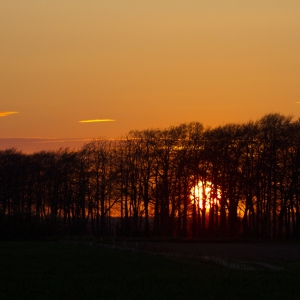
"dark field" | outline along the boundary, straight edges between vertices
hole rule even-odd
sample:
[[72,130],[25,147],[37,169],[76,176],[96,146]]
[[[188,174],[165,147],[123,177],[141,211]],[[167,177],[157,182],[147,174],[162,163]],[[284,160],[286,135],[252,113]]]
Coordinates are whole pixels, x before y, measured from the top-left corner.
[[[78,244],[53,242],[0,242],[0,299],[300,299],[300,272],[299,251],[300,247],[296,244],[270,243],[266,244],[256,243],[239,244],[159,243],[128,243],[116,248],[97,245]],[[213,261],[201,261],[202,256],[214,256],[224,258],[231,262],[243,260],[249,263],[263,262],[284,268],[284,270],[276,271],[261,266],[255,270],[250,271],[229,268],[218,264]],[[169,255],[162,255],[163,251]]]
[[181,254],[184,256],[192,255],[197,256],[209,256],[226,257],[235,260],[245,259],[252,261],[265,262],[267,261],[276,263],[282,261],[300,261],[300,244],[295,242],[270,241],[266,242],[233,242],[228,241],[221,243],[216,241],[214,242],[195,242],[191,241],[191,242],[145,242],[125,242],[125,245],[129,246],[132,248],[146,249],[155,252],[158,250],[159,252]]

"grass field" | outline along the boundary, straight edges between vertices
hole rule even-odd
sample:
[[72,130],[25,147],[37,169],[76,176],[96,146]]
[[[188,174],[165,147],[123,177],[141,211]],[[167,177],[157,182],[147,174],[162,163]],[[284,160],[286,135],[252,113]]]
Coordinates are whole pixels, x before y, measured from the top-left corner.
[[286,271],[257,270],[253,271],[245,271],[226,268],[208,261],[193,260],[185,258],[171,258],[160,255],[113,249],[97,246],[51,242],[0,242],[0,299],[282,299],[300,299],[300,262],[281,262],[281,266],[286,267]]

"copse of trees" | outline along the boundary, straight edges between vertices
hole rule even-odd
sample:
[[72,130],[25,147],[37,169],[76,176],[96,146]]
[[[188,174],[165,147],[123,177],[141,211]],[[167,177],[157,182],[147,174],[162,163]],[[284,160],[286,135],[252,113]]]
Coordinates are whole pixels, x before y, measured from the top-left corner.
[[[0,230],[2,238],[27,237],[39,237],[47,235],[63,235],[125,236],[208,237],[243,236],[261,238],[298,238],[300,231],[299,196],[300,172],[300,120],[293,121],[291,117],[278,114],[269,114],[257,121],[243,124],[230,124],[213,128],[205,128],[199,123],[190,123],[163,129],[153,129],[130,132],[126,137],[116,141],[97,139],[85,145],[77,151],[62,149],[55,151],[44,151],[32,154],[25,154],[15,149],[0,150]],[[201,195],[194,194],[199,183],[211,190],[201,189]]]

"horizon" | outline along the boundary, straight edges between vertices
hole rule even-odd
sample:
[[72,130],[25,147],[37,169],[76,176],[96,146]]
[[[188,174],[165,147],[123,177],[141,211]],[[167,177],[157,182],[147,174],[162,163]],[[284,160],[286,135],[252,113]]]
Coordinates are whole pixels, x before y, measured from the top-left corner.
[[[130,132],[130,131],[125,134],[117,138],[98,137],[88,138],[51,138],[33,137],[21,138],[23,137],[4,138],[0,137],[0,151],[10,149],[15,149],[25,154],[32,154],[36,152],[45,151],[56,151],[60,149],[64,149],[68,148],[72,151],[77,151],[85,145],[94,140],[106,140],[113,141],[125,139]],[[268,115],[277,114],[284,116],[284,115],[277,113],[266,114],[257,120],[248,120],[243,122],[235,123],[230,122],[225,124],[219,125],[213,127],[209,126],[205,126],[200,122],[196,122],[203,125],[204,130],[212,129],[225,126],[231,124],[239,125],[246,124],[249,122],[258,122],[263,117]],[[183,124],[172,125],[168,127],[162,128],[149,128],[141,129],[140,131],[146,130],[150,130],[154,129],[163,130],[168,129],[173,126],[177,126],[189,123],[181,123]],[[286,116],[287,117],[291,117],[291,122],[297,121],[293,115]],[[131,131],[135,131],[133,128]]]

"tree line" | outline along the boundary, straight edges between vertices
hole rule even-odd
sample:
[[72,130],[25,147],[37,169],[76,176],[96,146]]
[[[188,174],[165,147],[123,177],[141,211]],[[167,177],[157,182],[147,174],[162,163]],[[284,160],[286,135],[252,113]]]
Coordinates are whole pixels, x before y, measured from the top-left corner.
[[[188,237],[214,237],[241,236],[259,238],[298,238],[300,231],[300,201],[299,197],[300,179],[300,121],[278,114],[268,114],[258,120],[242,124],[229,124],[213,128],[206,128],[200,123],[195,122],[162,129],[152,129],[129,132],[126,137],[116,140],[96,139],[86,144],[79,150],[61,149],[57,151],[43,151],[31,154],[25,154],[15,149],[0,150],[0,231],[3,237],[52,235],[135,236]],[[195,192],[199,182],[210,190],[203,188],[200,195]]]

